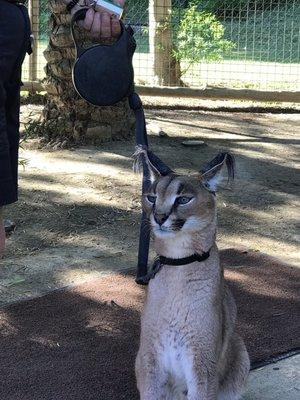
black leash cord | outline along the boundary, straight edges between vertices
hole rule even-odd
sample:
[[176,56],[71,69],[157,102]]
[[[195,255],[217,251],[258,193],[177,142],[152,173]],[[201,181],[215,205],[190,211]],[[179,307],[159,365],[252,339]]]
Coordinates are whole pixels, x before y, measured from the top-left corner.
[[72,9],[73,8],[78,4],[79,0],[72,0],[71,2],[67,4],[66,9],[69,13]]
[[[172,173],[172,170],[150,151],[148,149],[148,142],[145,118],[141,99],[137,93],[133,93],[129,95],[129,104],[135,115],[136,123],[135,133],[136,137],[136,143],[138,146],[142,146],[147,149],[148,155],[151,162],[162,175],[166,175]],[[150,242],[150,230],[149,226],[150,222],[144,211],[142,214],[140,232],[139,240],[138,261],[136,279],[137,284],[147,285],[149,281],[147,274],[148,274],[148,261]],[[151,185],[150,176],[150,172],[143,161],[143,171],[142,194],[146,193],[149,189]]]

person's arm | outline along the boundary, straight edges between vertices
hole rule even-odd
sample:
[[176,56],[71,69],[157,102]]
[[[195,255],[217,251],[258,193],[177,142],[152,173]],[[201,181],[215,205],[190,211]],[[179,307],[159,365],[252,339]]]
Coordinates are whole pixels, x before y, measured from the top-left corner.
[[[120,24],[118,18],[110,13],[104,10],[95,11],[90,5],[90,0],[79,0],[77,4],[70,11],[72,15],[77,11],[83,8],[90,8],[87,13],[85,18],[81,26],[85,29],[90,32],[92,36],[101,39],[107,39],[113,37],[115,38],[119,36],[121,32]],[[125,3],[125,0],[118,0],[116,3],[123,7]],[[70,3],[71,0],[63,0],[66,5]]]

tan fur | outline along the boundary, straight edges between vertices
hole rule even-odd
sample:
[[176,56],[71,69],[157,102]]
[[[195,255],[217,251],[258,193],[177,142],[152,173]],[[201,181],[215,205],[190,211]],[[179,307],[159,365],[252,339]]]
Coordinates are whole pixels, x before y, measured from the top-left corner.
[[[153,233],[155,250],[160,255],[172,258],[180,258],[210,250],[210,256],[205,262],[196,262],[183,266],[164,266],[150,283],[142,317],[140,346],[136,361],[136,378],[141,400],[237,400],[241,398],[249,370],[249,358],[242,339],[235,333],[236,307],[234,300],[224,282],[223,270],[220,265],[218,251],[215,241],[216,231],[216,199],[204,186],[201,177],[174,176],[161,177],[154,183],[149,194],[156,197],[155,207],[147,199],[147,194],[143,199],[143,207],[150,219]],[[193,201],[174,209],[173,204],[177,196],[193,196]],[[187,221],[180,230],[174,230],[171,225],[178,219]],[[155,222],[154,215],[157,218],[164,214],[169,216],[161,226]],[[180,187],[181,193],[177,194]]]

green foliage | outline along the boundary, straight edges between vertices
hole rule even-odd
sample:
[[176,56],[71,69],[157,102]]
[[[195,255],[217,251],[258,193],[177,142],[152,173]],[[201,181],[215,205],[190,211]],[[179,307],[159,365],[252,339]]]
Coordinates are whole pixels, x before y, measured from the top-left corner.
[[191,0],[187,3],[197,4],[199,10],[203,10],[214,13],[218,15],[222,15],[225,9],[230,10],[233,14],[237,13],[241,10],[249,10],[249,12],[256,10],[270,10],[275,9],[279,6],[285,5],[287,0]]
[[[230,14],[224,20],[223,24],[225,27],[225,37],[237,43],[235,50],[230,55],[230,60],[245,60],[269,62],[292,63],[300,63],[299,44],[299,25],[297,22],[300,16],[300,3],[293,6],[278,6],[276,10],[272,9],[265,10],[264,12],[260,11],[248,15],[241,12],[240,18],[232,18]],[[244,22],[247,16],[247,23]]]
[[[37,136],[36,134],[37,130],[38,122],[35,117],[34,113],[30,113],[28,117],[28,118],[27,122],[23,124],[23,131],[20,140],[20,148],[23,148],[24,142],[25,144],[28,140],[33,138]],[[19,166],[23,167],[24,171],[28,163],[28,160],[24,158],[20,157],[19,158],[18,162]]]
[[198,11],[196,4],[192,4],[184,13],[179,24],[175,26],[174,38],[175,46],[174,55],[178,61],[187,61],[190,66],[203,60],[212,61],[221,60],[225,54],[229,53],[234,48],[234,44],[232,41],[224,39],[225,30],[223,26],[213,14],[203,11]]
[[147,24],[149,23],[149,15],[148,11],[149,1],[147,0],[126,0],[125,7],[125,11],[126,19],[132,23],[136,23]]
[[[36,138],[45,134],[45,132],[41,132],[41,127],[42,129],[43,124],[40,120],[40,118],[37,118],[35,110],[34,112],[30,112],[28,116],[26,117],[26,121],[21,125],[23,126],[22,133],[20,139],[20,147],[23,148],[23,145],[31,139]],[[24,165],[24,159],[20,164]]]
[[48,0],[40,0],[39,17],[39,34],[40,40],[48,40],[49,28],[49,23],[50,13],[48,5]]

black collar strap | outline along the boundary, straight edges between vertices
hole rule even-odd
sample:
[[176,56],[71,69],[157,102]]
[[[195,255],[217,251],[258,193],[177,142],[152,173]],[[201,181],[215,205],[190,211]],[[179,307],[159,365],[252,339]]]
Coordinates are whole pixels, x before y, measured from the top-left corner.
[[178,259],[174,259],[161,256],[159,256],[159,260],[162,265],[166,265],[177,266],[186,265],[195,262],[200,262],[204,261],[209,258],[210,254],[210,251],[209,251],[202,254],[201,255],[196,253],[188,257]]
[[157,273],[159,272],[163,265],[168,265],[177,266],[186,265],[197,261],[199,262],[204,261],[209,258],[210,254],[210,251],[201,254],[195,254],[185,258],[177,259],[173,259],[161,256],[158,257],[155,261],[151,271],[149,272],[145,275],[140,277],[135,281],[140,285],[148,285],[151,279],[154,279]]

